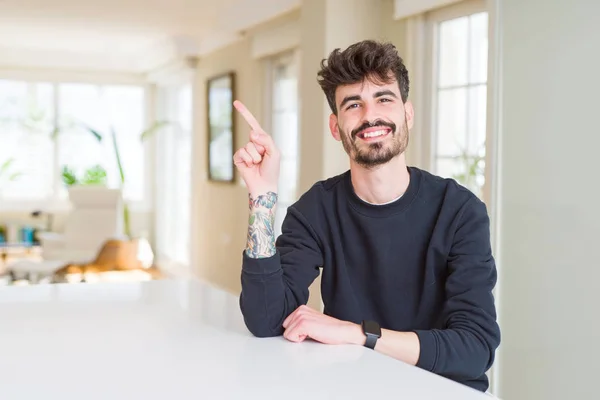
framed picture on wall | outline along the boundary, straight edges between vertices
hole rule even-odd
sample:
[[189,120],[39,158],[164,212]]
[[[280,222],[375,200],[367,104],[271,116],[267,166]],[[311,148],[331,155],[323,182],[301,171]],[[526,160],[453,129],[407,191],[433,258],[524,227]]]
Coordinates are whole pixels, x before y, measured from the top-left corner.
[[233,160],[235,131],[233,102],[235,98],[235,93],[234,89],[235,81],[235,72],[229,72],[224,74],[210,78],[207,82],[207,108],[208,156],[208,177],[210,181],[223,182],[234,182],[234,167]]

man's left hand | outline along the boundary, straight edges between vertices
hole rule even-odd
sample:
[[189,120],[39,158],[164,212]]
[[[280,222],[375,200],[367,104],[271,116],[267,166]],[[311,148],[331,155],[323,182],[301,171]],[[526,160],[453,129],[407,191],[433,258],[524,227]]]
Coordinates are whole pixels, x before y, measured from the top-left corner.
[[360,325],[351,322],[339,320],[316,311],[307,306],[303,305],[298,308],[287,317],[283,323],[283,327],[285,331],[283,336],[288,340],[295,342],[303,342],[307,337],[325,344],[364,344],[366,338]]

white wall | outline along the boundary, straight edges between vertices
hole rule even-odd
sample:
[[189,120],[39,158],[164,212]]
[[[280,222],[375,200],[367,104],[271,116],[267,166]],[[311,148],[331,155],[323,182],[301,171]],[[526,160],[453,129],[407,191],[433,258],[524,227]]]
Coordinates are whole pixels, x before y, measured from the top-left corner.
[[501,144],[500,233],[500,308],[503,339],[500,349],[500,390],[497,394],[504,399],[584,399],[599,398],[600,320],[600,261],[598,254],[600,235],[600,199],[598,153],[600,146],[600,131],[598,127],[600,82],[600,22],[600,2],[592,0],[550,1],[545,0],[502,0],[501,5],[503,89],[503,106]]

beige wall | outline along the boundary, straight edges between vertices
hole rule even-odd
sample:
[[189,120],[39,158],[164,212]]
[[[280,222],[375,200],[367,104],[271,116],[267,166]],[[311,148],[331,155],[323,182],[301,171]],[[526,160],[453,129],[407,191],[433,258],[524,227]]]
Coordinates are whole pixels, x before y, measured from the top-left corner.
[[501,4],[502,53],[502,105],[500,202],[500,323],[503,328],[503,341],[500,347],[499,397],[506,399],[599,399],[598,380],[600,350],[599,344],[600,264],[597,253],[600,227],[598,150],[600,146],[597,105],[600,88],[600,57],[598,50],[600,2],[584,0],[562,1],[530,0],[502,0]]
[[[311,187],[316,181],[347,169],[348,161],[340,143],[336,142],[329,133],[327,122],[329,110],[322,92],[316,81],[319,63],[334,47],[345,47],[353,42],[366,38],[391,40],[402,52],[404,48],[405,28],[403,22],[393,21],[393,0],[353,0],[352,8],[348,1],[332,0],[325,2],[318,0],[304,0],[301,10],[278,18],[248,32],[245,39],[202,58],[199,64],[195,98],[195,122],[194,167],[192,257],[194,271],[198,276],[235,293],[240,292],[241,256],[246,243],[247,221],[247,191],[240,182],[233,185],[207,182],[205,81],[208,77],[232,70],[237,74],[236,87],[238,99],[242,100],[259,119],[265,114],[263,108],[263,69],[261,61],[251,58],[253,31],[264,31],[293,20],[299,22],[301,36],[299,80],[300,102],[300,160],[299,195]],[[236,148],[244,145],[248,138],[248,128],[243,118],[236,114],[237,133]],[[320,300],[317,280],[311,288],[311,305],[318,308]]]
[[[250,57],[250,41],[245,39],[201,59],[198,67],[194,98],[195,104],[193,158],[193,202],[192,265],[197,275],[233,292],[240,292],[241,257],[246,241],[248,210],[246,189],[238,182],[231,184],[208,182],[207,177],[206,82],[208,78],[230,71],[236,71],[235,97],[244,102],[257,117],[261,115],[260,63]],[[245,121],[236,111],[235,116],[236,133],[235,148],[241,147],[247,142],[249,130]]]

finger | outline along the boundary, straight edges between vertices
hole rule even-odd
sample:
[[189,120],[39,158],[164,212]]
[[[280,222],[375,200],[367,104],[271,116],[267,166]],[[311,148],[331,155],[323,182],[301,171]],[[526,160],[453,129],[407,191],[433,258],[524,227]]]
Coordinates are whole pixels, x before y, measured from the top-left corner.
[[235,100],[233,104],[234,106],[240,113],[248,123],[254,131],[262,131],[262,129],[260,125],[256,119],[253,115],[241,101]]
[[294,320],[305,313],[308,308],[307,306],[303,305],[301,305],[288,316],[284,321],[282,325],[285,328],[291,324]]
[[237,165],[244,163],[246,166],[251,167],[254,165],[253,159],[252,158],[244,148],[243,148],[239,150],[238,151],[234,157],[234,163]]
[[290,325],[288,329],[284,332],[284,337],[289,340],[295,342],[300,342],[306,339],[310,334],[311,319],[304,316],[300,316],[293,321]]
[[305,315],[311,313],[315,313],[320,314],[314,310],[306,305],[301,305],[288,316],[284,321],[282,325],[285,328],[289,325],[297,318],[303,315]]
[[287,333],[287,339],[293,342],[301,342],[308,337],[310,337],[311,331],[314,327],[316,321],[313,315],[307,314],[303,314],[298,316],[295,320],[291,322],[289,327],[284,333],[284,338]]
[[255,142],[252,142],[254,145],[256,149],[261,156],[265,154],[265,150],[264,146],[261,145]]
[[284,338],[292,342],[299,343],[305,340],[308,336],[307,334],[301,333],[295,331],[291,332],[287,332],[284,334]]
[[290,314],[284,321],[282,325],[284,329],[287,329],[290,324],[295,318],[297,314],[300,309],[298,308]]
[[255,145],[251,142],[249,142],[245,147],[245,149],[252,158],[255,164],[261,163],[262,157],[259,153]]
[[259,132],[253,131],[250,136],[252,143],[263,148],[262,154],[266,154],[271,155],[275,152],[275,147],[274,142],[271,136],[263,132]]

